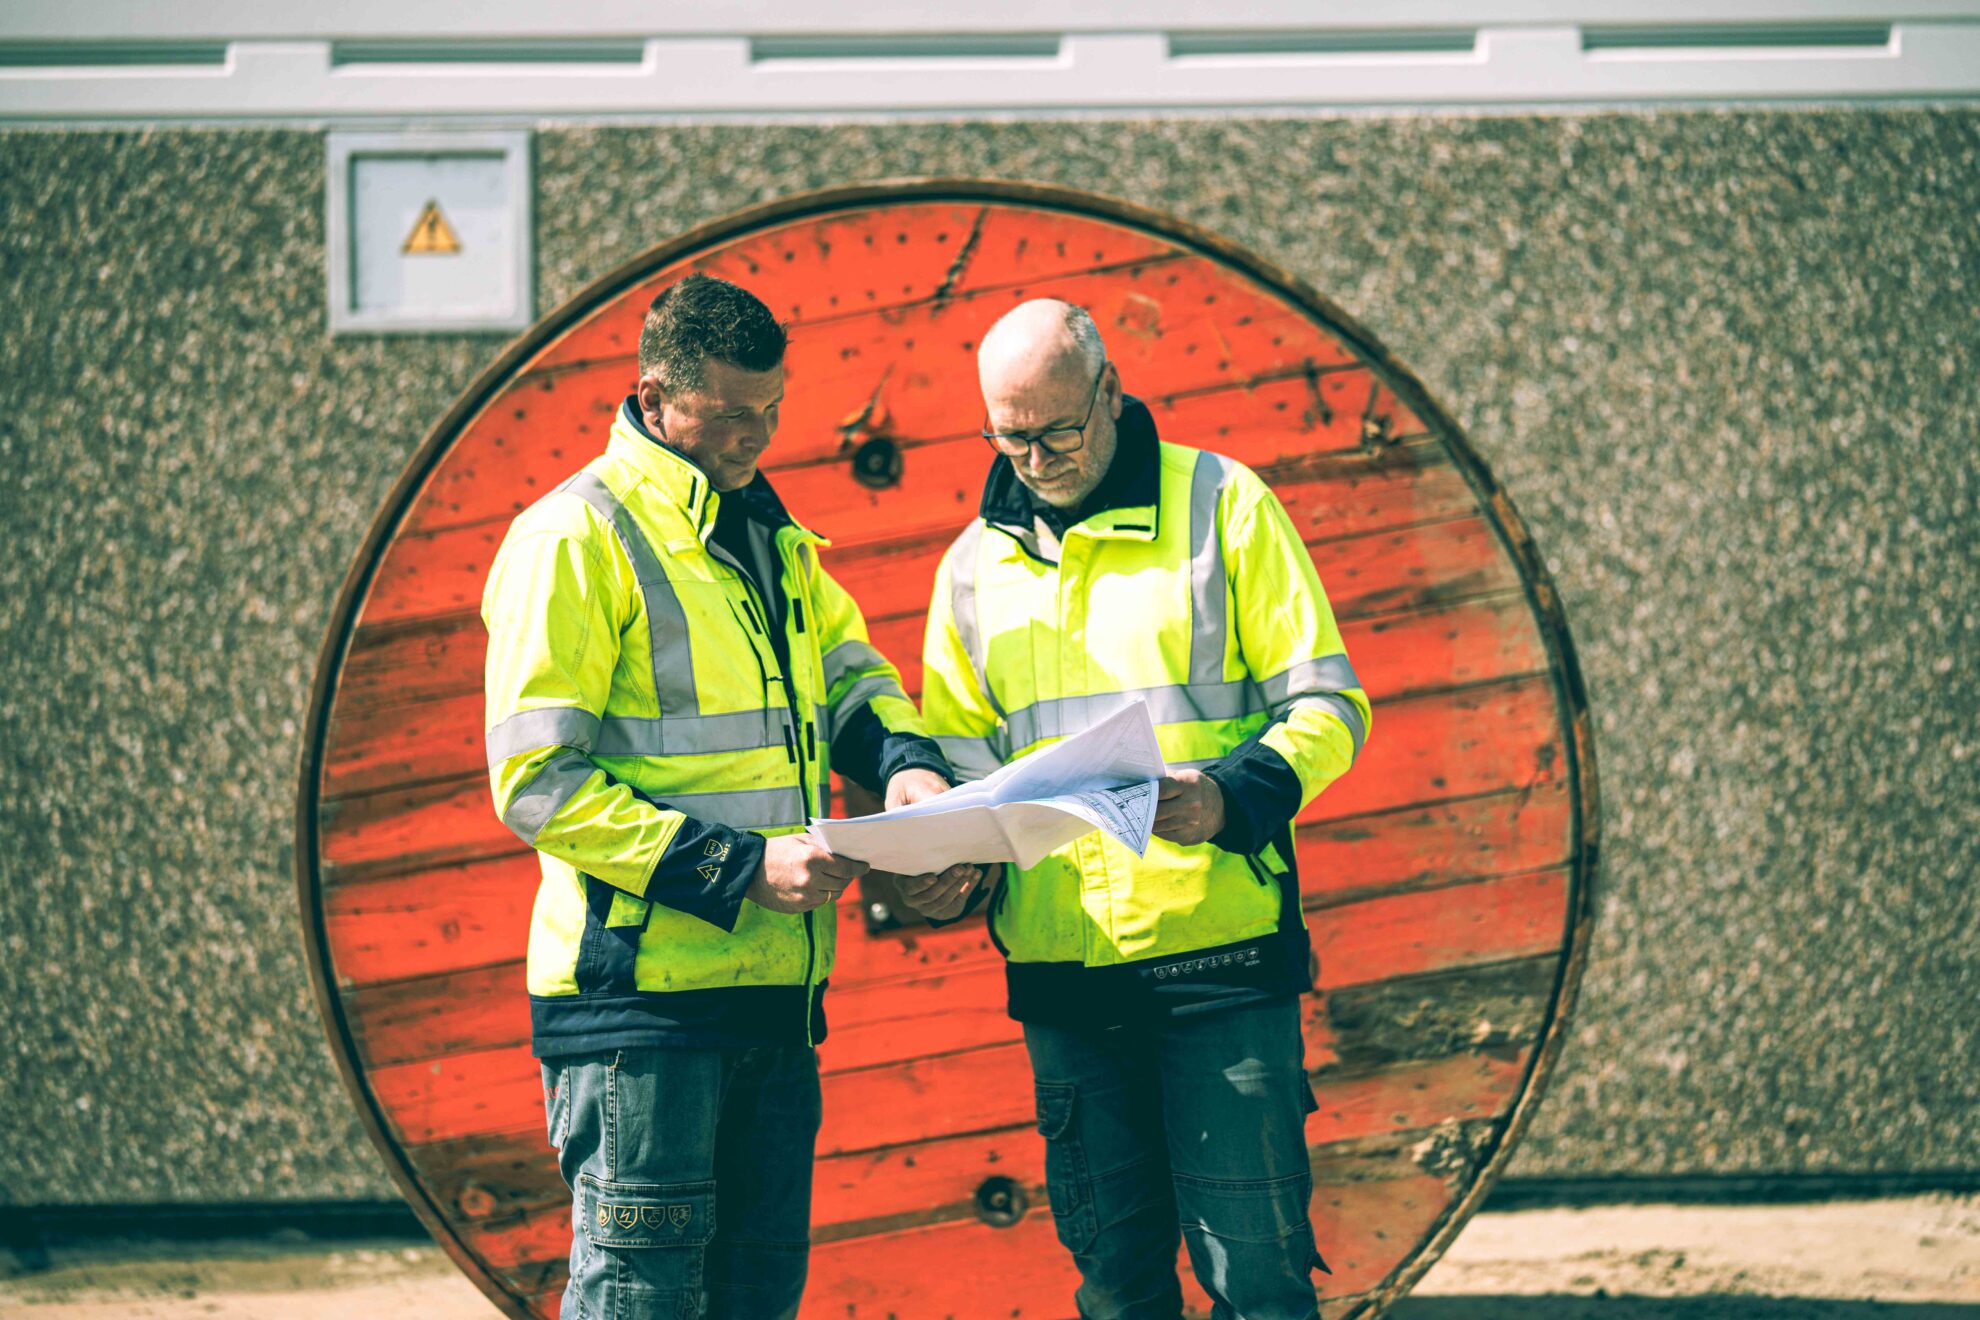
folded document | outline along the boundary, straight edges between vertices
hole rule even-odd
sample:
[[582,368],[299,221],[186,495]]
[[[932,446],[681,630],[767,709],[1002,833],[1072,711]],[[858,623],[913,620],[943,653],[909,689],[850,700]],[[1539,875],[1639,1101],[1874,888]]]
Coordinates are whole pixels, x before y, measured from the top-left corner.
[[1156,809],[1157,781],[1167,772],[1145,703],[1137,701],[1083,731],[1011,763],[984,778],[903,808],[854,819],[813,819],[810,831],[836,855],[857,859],[884,870],[908,874],[938,872],[958,862],[1011,862],[1027,868],[1054,850],[1096,829],[1104,830],[1141,856],[1146,850]]

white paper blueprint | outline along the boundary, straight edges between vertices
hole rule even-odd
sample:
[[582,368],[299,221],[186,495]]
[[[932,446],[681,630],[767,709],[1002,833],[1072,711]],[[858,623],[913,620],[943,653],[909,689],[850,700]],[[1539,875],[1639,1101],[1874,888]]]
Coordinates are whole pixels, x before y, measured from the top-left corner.
[[1146,850],[1156,809],[1158,779],[1167,772],[1145,703],[1137,701],[1085,730],[1003,767],[986,778],[900,809],[854,819],[813,819],[810,831],[836,855],[862,860],[879,869],[906,874],[937,872],[957,863],[1013,862],[1023,868],[1094,829],[1102,829],[1141,856]]

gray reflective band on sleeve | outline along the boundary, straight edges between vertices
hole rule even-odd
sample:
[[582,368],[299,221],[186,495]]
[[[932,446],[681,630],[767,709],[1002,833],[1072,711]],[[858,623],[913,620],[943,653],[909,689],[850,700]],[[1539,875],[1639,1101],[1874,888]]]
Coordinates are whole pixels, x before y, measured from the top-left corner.
[[996,739],[950,735],[936,735],[935,740],[958,777],[965,781],[978,780],[1000,768],[1004,760]]
[[599,732],[600,718],[579,707],[547,707],[518,711],[487,731],[485,738],[486,755],[490,769],[497,769],[511,757],[553,746],[563,746],[587,752],[593,748]]
[[885,659],[879,651],[868,642],[854,639],[842,642],[822,657],[824,679],[828,690],[849,674],[885,665]]
[[526,842],[533,844],[543,828],[585,784],[598,769],[584,754],[574,751],[565,751],[545,762],[511,800],[502,817],[503,823]]
[[1262,681],[1261,686],[1269,712],[1276,718],[1282,718],[1299,706],[1317,707],[1333,713],[1345,724],[1352,738],[1354,753],[1357,757],[1366,739],[1366,724],[1358,708],[1342,692],[1361,689],[1362,685],[1345,654],[1337,653],[1298,663]]
[[1199,453],[1193,475],[1190,499],[1190,573],[1193,611],[1189,676],[1192,684],[1216,683],[1222,679],[1226,644],[1229,632],[1225,570],[1217,516],[1219,500],[1230,471],[1229,461],[1207,451]]
[[976,578],[978,557],[984,530],[983,520],[979,518],[970,523],[956,539],[949,553],[951,608],[953,624],[963,647],[973,666],[981,691],[993,710],[1002,716],[1003,710],[992,689],[987,676],[987,653],[981,633],[977,608]]
[[696,819],[740,829],[772,828],[805,824],[808,818],[805,803],[799,789],[795,785],[783,788],[701,793],[669,793],[656,795],[664,805]]
[[1346,655],[1337,653],[1313,660],[1296,663],[1277,674],[1262,680],[1260,684],[1269,708],[1276,713],[1281,706],[1298,696],[1316,693],[1335,693],[1363,687]]
[[647,617],[655,689],[662,711],[691,715],[698,712],[698,691],[695,684],[687,621],[677,593],[636,522],[603,480],[589,471],[579,471],[559,488],[584,500],[612,526],[631,563],[642,594]]
[[1366,726],[1359,710],[1347,697],[1336,693],[1316,693],[1303,695],[1292,700],[1284,713],[1303,707],[1323,709],[1337,716],[1346,726],[1351,736],[1354,756],[1358,757],[1366,738]]
[[834,704],[833,710],[842,714],[852,712],[876,697],[894,697],[903,701],[907,700],[904,689],[892,678],[884,674],[879,674],[857,680]]

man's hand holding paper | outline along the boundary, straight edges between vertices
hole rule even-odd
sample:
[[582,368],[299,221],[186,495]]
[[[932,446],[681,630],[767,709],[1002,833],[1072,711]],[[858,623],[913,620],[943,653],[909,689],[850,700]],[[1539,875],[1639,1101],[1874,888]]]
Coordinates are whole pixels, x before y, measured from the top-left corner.
[[909,875],[939,872],[962,863],[1011,862],[1027,868],[1052,851],[1098,827],[1141,855],[1145,852],[1157,811],[1157,783],[1167,773],[1145,704],[1137,701],[1069,738],[999,769],[985,779],[875,815],[847,820],[814,819],[811,831],[836,854]]

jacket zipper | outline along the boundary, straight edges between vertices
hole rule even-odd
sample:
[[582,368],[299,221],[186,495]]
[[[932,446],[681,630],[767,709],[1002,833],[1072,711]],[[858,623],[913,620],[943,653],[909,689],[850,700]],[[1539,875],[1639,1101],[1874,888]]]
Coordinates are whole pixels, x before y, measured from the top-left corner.
[[[766,695],[773,676],[783,689],[786,714],[783,731],[787,755],[797,774],[801,799],[808,814],[811,804],[805,762],[799,751],[800,742],[794,730],[801,722],[805,731],[804,745],[812,746],[810,725],[799,720],[792,686],[782,674],[771,675],[753,639],[751,653],[755,656]],[[812,1044],[812,981],[817,959],[817,936],[813,909],[802,913],[806,949],[803,1006],[807,1046]],[[760,637],[767,634],[767,611],[749,574],[725,555],[717,553],[718,557],[736,569],[743,585],[751,631]],[[793,617],[802,633],[802,608],[796,597],[791,597]],[[711,553],[720,548],[711,546]]]

